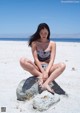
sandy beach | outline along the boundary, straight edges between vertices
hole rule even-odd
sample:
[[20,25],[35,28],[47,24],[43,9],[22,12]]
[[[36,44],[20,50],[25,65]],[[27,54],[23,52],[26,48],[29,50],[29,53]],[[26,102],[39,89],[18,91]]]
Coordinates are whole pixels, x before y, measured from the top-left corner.
[[[0,113],[2,107],[6,107],[6,113],[39,113],[39,111],[33,110],[32,105],[32,100],[23,102],[24,101],[18,101],[16,95],[16,89],[21,80],[28,78],[29,76],[33,76],[28,72],[24,71],[21,67],[19,63],[19,59],[22,57],[26,57],[33,61],[33,58],[31,53],[31,49],[32,48],[28,47],[27,42],[23,41],[24,42],[18,41],[0,41]],[[66,69],[61,76],[59,76],[56,80],[56,81],[66,92],[69,96],[70,97],[66,97],[62,95],[60,95],[60,101],[56,104],[51,107],[46,111],[42,112],[45,113],[80,113],[80,43],[64,42],[56,42],[57,46],[56,52],[56,56],[55,63],[62,62],[64,62],[66,65]]]

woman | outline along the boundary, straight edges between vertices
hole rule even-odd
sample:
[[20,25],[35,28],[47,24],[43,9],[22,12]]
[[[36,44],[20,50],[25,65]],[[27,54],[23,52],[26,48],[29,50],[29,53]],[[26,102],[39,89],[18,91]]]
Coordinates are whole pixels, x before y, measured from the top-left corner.
[[29,72],[33,75],[38,77],[39,79],[39,85],[41,86],[42,90],[47,90],[52,93],[54,93],[54,92],[51,88],[49,84],[54,80],[64,71],[65,67],[66,67],[64,63],[62,63],[54,64],[54,61],[56,53],[56,43],[52,41],[50,41],[50,31],[49,27],[46,23],[43,23],[39,24],[39,25],[36,32],[32,35],[29,41],[29,46],[31,47],[34,60],[34,63],[28,59],[24,58],[22,58],[20,59],[20,63],[23,69]]

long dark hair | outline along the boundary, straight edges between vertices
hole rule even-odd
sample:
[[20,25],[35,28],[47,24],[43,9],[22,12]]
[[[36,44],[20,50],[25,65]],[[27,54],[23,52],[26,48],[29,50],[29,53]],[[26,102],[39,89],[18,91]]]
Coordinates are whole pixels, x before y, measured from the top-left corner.
[[47,39],[50,40],[50,31],[49,27],[46,23],[42,23],[40,24],[39,24],[36,32],[31,36],[29,40],[28,45],[31,46],[32,42],[37,40],[40,39],[40,35],[39,34],[42,29],[46,28],[48,31],[48,35]]

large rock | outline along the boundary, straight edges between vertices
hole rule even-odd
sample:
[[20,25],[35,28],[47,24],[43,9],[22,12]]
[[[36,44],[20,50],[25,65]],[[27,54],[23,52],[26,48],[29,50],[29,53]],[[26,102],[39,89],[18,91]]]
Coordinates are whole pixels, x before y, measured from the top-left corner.
[[35,77],[30,77],[27,79],[25,79],[20,82],[16,90],[17,100],[24,101],[24,100],[28,100],[33,97],[37,94],[38,94],[38,85],[37,80],[39,80]]
[[60,101],[59,95],[57,94],[52,95],[50,92],[46,91],[42,92],[42,93],[37,95],[37,96],[34,97],[33,102],[33,108],[39,111],[43,111],[46,110],[51,107],[51,106],[59,101]]
[[[40,88],[38,86],[38,81],[37,77],[31,76],[33,77],[30,77],[27,79],[22,80],[19,84],[16,90],[17,100],[24,101],[24,100],[28,100],[32,98],[36,95],[40,93],[41,93]],[[60,94],[64,94],[65,96],[65,91],[54,81],[53,80],[51,88],[52,87],[54,89],[55,93]]]

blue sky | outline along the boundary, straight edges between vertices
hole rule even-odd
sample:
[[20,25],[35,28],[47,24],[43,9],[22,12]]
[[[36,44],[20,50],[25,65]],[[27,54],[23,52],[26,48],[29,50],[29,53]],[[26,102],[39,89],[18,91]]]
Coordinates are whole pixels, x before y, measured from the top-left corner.
[[[50,28],[52,34],[71,34],[80,33],[80,0],[72,0],[73,2],[63,2],[66,1],[70,1],[68,0],[0,0],[0,36],[2,35],[11,34],[9,35],[13,34],[17,35],[18,34],[27,34],[34,33],[36,31],[38,24],[44,22],[48,24]],[[78,1],[79,2],[74,2],[76,1]]]

